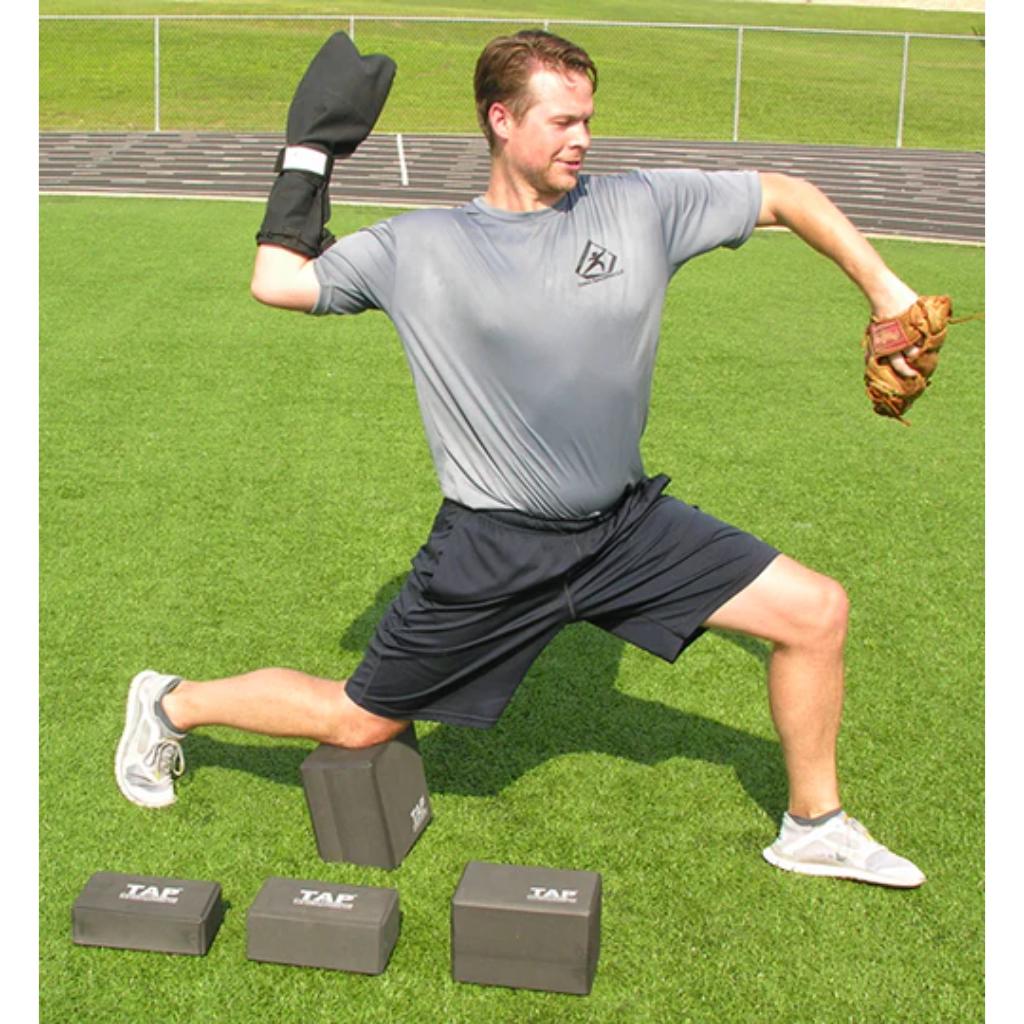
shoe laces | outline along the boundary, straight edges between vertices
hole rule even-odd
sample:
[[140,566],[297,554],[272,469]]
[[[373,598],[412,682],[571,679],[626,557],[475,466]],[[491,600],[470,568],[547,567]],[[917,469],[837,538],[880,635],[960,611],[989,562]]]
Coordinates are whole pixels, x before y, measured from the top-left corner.
[[844,845],[851,849],[860,848],[866,846],[875,847],[880,846],[869,833],[866,827],[854,818],[846,816],[843,829],[841,834]]
[[860,848],[859,837],[852,821],[847,820],[842,827],[834,830],[831,836],[825,839],[825,845],[833,850],[838,858],[844,861],[855,855]]
[[866,859],[880,852],[888,853],[888,851],[872,837],[865,826],[857,820],[847,815],[840,825],[833,829],[830,836],[821,837],[826,845],[834,849],[840,859]]
[[180,743],[172,739],[164,739],[153,746],[147,753],[143,759],[143,764],[153,772],[154,778],[158,779],[168,776],[177,778],[184,772],[185,764],[183,751]]

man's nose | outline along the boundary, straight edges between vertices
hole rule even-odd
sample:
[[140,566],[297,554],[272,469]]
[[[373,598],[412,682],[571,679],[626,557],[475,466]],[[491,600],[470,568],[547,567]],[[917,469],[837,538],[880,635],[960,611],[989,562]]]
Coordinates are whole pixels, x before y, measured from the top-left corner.
[[580,122],[573,126],[570,135],[570,144],[574,147],[584,150],[588,149],[591,143],[591,133],[589,125],[584,122]]

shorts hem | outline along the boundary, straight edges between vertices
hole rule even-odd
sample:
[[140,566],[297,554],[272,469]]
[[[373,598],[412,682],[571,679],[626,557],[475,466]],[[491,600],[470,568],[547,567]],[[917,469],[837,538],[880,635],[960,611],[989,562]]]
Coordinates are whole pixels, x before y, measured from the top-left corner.
[[737,579],[731,587],[723,593],[713,606],[703,615],[700,626],[691,634],[691,639],[684,640],[684,645],[680,652],[680,656],[690,644],[710,629],[704,623],[727,603],[745,590],[757,580],[781,554],[779,550],[771,549],[765,552],[766,557],[762,564],[752,566],[750,571]]
[[428,706],[420,711],[405,712],[401,714],[378,704],[371,699],[367,699],[364,694],[354,695],[346,690],[350,699],[364,711],[392,721],[401,721],[412,722],[425,721],[483,729],[489,729],[496,725],[501,716],[484,717],[467,714],[432,710]]

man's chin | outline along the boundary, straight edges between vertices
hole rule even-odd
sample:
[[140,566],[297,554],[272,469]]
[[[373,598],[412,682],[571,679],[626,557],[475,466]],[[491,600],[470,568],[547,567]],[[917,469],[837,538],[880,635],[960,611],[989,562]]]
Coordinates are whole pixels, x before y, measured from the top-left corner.
[[560,174],[551,182],[553,190],[565,194],[571,191],[577,186],[582,167],[578,166],[574,168],[563,168]]
[[556,172],[547,174],[536,186],[538,193],[544,201],[549,203],[557,201],[577,187],[580,169],[570,170],[563,167]]

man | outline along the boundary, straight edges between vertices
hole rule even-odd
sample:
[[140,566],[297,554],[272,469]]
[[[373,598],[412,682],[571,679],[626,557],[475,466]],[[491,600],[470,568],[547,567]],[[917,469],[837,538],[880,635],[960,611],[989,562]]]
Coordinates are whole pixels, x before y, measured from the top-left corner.
[[[252,291],[265,304],[321,315],[383,309],[394,322],[409,359],[444,500],[427,542],[353,676],[343,684],[288,669],[265,669],[204,683],[144,671],[133,681],[116,773],[124,795],[148,807],[174,802],[173,777],[182,767],[180,742],[192,728],[214,724],[356,748],[391,740],[416,719],[482,727],[493,726],[538,652],[570,621],[588,621],[671,662],[707,629],[741,632],[772,643],[767,690],[789,781],[789,810],[765,859],[786,870],[909,888],[923,883],[923,873],[879,844],[841,808],[835,748],[842,709],[847,600],[842,587],[750,536],[664,493],[666,477],[646,477],[640,456],[665,291],[675,271],[690,258],[720,246],[739,247],[758,226],[785,226],[840,267],[863,292],[876,316],[894,316],[917,299],[838,209],[812,184],[779,174],[672,171],[601,177],[583,175],[598,73],[585,51],[549,33],[530,31],[492,41],[480,55],[475,80],[478,113],[492,153],[486,194],[457,210],[416,210],[342,239],[317,255],[321,220],[295,245],[273,192],[254,268]],[[292,223],[308,224],[330,166],[290,145],[281,163],[300,167],[305,177],[280,186],[309,191]]]

